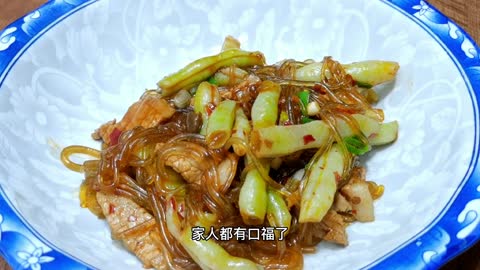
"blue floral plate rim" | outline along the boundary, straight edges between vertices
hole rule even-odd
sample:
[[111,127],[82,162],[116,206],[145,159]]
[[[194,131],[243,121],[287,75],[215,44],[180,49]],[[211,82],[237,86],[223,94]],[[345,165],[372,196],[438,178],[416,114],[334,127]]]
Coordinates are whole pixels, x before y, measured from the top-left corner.
[[[422,0],[379,0],[407,17],[426,31],[444,48],[461,73],[468,88],[474,110],[475,130],[475,137],[473,153],[469,168],[461,184],[447,205],[434,221],[413,237],[389,253],[363,267],[370,269],[395,269],[399,268],[432,269],[438,268],[480,240],[480,210],[473,207],[475,202],[480,202],[480,171],[478,165],[479,126],[478,115],[478,108],[480,89],[480,49],[469,35],[460,27],[427,2]],[[90,265],[77,259],[74,255],[65,253],[37,233],[15,208],[0,185],[0,253],[14,269],[94,269]],[[50,29],[68,17],[98,0],[52,0],[17,20],[0,31],[0,86],[19,57],[39,38]]]

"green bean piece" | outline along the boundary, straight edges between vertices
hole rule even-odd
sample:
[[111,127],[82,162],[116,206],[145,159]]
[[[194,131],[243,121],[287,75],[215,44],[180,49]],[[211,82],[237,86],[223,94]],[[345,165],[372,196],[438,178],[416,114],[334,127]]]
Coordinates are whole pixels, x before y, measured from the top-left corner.
[[[373,61],[365,61],[342,65],[344,68],[347,74],[350,74],[359,86],[369,88],[382,83],[393,80],[395,77],[399,68],[399,64],[396,62],[371,60]],[[295,78],[298,80],[309,81],[322,81],[321,74],[323,62],[316,62],[298,69],[295,74]]]
[[348,124],[342,119],[337,119],[337,128],[340,133],[347,148],[352,154],[357,155],[362,155],[368,152],[372,149],[368,139],[372,134],[376,134],[380,131],[381,123],[375,119],[361,114],[353,114],[352,117],[359,129],[356,129]]
[[[365,137],[368,137],[375,133],[379,132],[381,124],[377,120],[367,116],[360,114],[355,114],[351,116],[356,122],[360,130]],[[337,119],[337,127],[342,137],[347,137],[357,135],[353,129],[342,119]]]
[[[262,267],[247,259],[230,255],[224,248],[212,240],[196,239],[194,241],[193,232],[194,227],[188,226],[182,230],[180,224],[181,224],[179,216],[171,206],[168,206],[166,213],[166,221],[167,227],[170,232],[199,266],[203,269],[220,270],[227,269],[250,270],[264,269]],[[196,228],[203,228],[208,230],[210,228],[205,225],[211,222],[202,218],[196,222]]]
[[260,52],[249,52],[237,49],[228,49],[216,55],[201,58],[189,64],[177,72],[166,77],[157,83],[162,90],[162,96],[169,96],[175,93],[181,89],[187,89],[200,82],[207,79],[215,73],[219,69],[228,66],[235,65],[239,67],[247,67],[257,65],[265,65],[265,60],[264,55]]
[[319,158],[315,163],[311,165],[311,169],[307,172],[306,181],[306,185],[302,193],[299,221],[300,223],[311,222],[320,222],[332,205],[337,187],[337,182],[341,179],[344,167],[344,156],[340,147],[335,143],[331,148],[331,149]]
[[399,69],[399,65],[397,62],[387,61],[377,61],[373,60],[371,61],[367,61],[357,62],[345,65],[343,65],[347,73],[352,75],[352,76],[359,86],[367,88],[370,88],[374,86],[394,79]]
[[[279,126],[272,126],[261,128],[254,128],[251,133],[249,143],[256,156],[260,158],[272,158],[279,157],[290,154],[300,150],[322,147],[328,140],[332,133],[329,126],[324,122],[320,120],[310,120],[306,123],[297,125]],[[351,116],[360,129],[355,129],[342,119],[338,118],[336,126],[342,138],[344,138],[362,135],[367,138],[378,135],[382,125],[377,120],[367,116],[359,114],[355,114]],[[370,145],[365,145],[360,152],[364,153],[370,150]],[[384,135],[383,135],[373,142],[382,143]],[[387,133],[388,129],[383,132],[391,137],[394,134]]]
[[379,132],[381,123],[376,120],[377,119],[360,114],[354,114],[353,117],[356,121],[362,133],[367,137],[371,136],[374,133]]
[[267,192],[268,199],[267,214],[267,218],[271,226],[276,227],[282,227],[287,228],[287,233],[290,226],[292,217],[286,203],[281,194],[274,190],[270,189]]
[[250,146],[257,157],[262,158],[271,158],[284,156],[295,152],[301,150],[320,147],[327,143],[331,133],[329,126],[324,122],[319,120],[315,120],[305,124],[284,126],[273,126],[253,129],[250,138]]
[[382,123],[378,132],[379,133],[375,133],[368,137],[370,144],[375,146],[377,145],[381,145],[390,143],[396,140],[398,136],[398,132],[399,126],[397,121],[394,121],[386,123]]
[[358,90],[360,94],[362,94],[369,103],[372,104],[378,102],[379,98],[378,94],[374,89],[370,88],[361,88],[361,86]]
[[229,86],[237,84],[243,81],[248,75],[248,73],[244,70],[235,66],[231,66],[220,69],[209,79],[209,82],[214,82],[215,85],[222,86]]
[[225,249],[214,241],[210,240],[209,241],[203,240],[196,241],[192,239],[191,227],[190,230],[187,229],[182,233],[180,242],[185,249],[195,262],[203,269],[221,270],[225,269],[252,270],[264,269],[252,261],[247,259],[230,255]]
[[[240,211],[243,221],[249,225],[258,225],[263,224],[267,209],[267,186],[265,181],[260,174],[257,169],[252,169],[247,174],[243,185],[240,191],[239,204]],[[263,81],[259,88],[259,93],[252,107],[252,123],[255,128],[272,127],[276,124],[278,112],[278,102],[281,89],[279,85],[269,81]],[[269,163],[265,160],[261,161],[265,163]]]
[[205,136],[208,123],[208,119],[211,112],[211,108],[209,106],[213,107],[217,106],[220,102],[221,97],[219,92],[216,86],[211,84],[207,82],[202,82],[198,87],[194,97],[194,111],[201,114],[202,120],[202,127],[200,133]]
[[[257,169],[254,168],[247,172],[245,179],[240,191],[239,198],[239,207],[240,213],[245,224],[252,225],[259,225],[263,223],[266,214],[268,201],[267,194],[267,184]],[[268,162],[265,160],[261,160],[262,165],[268,172],[269,168]],[[245,159],[247,165],[252,163],[247,156]]]
[[214,109],[208,120],[206,134],[206,142],[210,149],[217,149],[223,147],[226,142],[231,136],[235,117],[235,112],[237,107],[235,101],[231,100],[224,100]]
[[281,86],[271,81],[263,81],[259,87],[259,94],[255,100],[251,110],[252,124],[254,128],[261,128],[275,125],[277,121],[278,113],[278,103],[280,95],[281,90]]
[[[242,140],[243,141],[247,142],[247,138],[250,136],[251,128],[250,123],[243,110],[243,109],[238,107],[236,110],[235,117],[235,122],[234,124],[232,137],[236,137]],[[243,156],[245,155],[247,150],[243,144],[239,144],[235,143],[233,145],[234,152],[239,156]]]
[[363,115],[374,119],[380,122],[383,122],[384,118],[384,111],[381,109],[376,108],[372,108],[365,111]]
[[247,173],[245,180],[241,188],[239,198],[239,205],[240,213],[245,224],[252,225],[259,225],[263,223],[267,209],[267,186],[265,181],[260,174],[257,169],[253,169]]

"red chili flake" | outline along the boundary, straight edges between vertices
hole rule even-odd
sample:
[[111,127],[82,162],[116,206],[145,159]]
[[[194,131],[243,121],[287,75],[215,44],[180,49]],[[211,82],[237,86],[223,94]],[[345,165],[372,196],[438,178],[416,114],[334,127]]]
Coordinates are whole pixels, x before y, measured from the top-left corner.
[[319,93],[323,95],[327,93],[326,92],[323,86],[319,84],[315,84],[313,87],[314,90]]
[[205,107],[205,109],[207,113],[208,116],[210,116],[213,111],[214,110],[216,106],[214,104],[210,103],[208,103]]
[[114,214],[115,212],[115,206],[113,204],[109,204],[109,214]]
[[211,108],[207,105],[206,104],[205,109],[207,114],[209,117],[212,112]]
[[170,204],[172,208],[176,210],[176,202],[174,198],[172,197],[170,200]]
[[353,209],[352,211],[351,209],[351,213],[355,215],[357,214],[357,211]]
[[310,134],[303,136],[304,145],[308,145],[307,144],[315,141],[315,138]]
[[185,212],[184,205],[182,202],[179,206],[179,207],[178,211],[181,217],[184,218],[185,218]]
[[292,102],[299,103],[300,103],[300,101],[299,97],[295,96],[292,96],[291,98]]
[[341,176],[336,170],[334,173],[335,178],[337,185],[341,180]]
[[122,131],[119,129],[115,127],[111,133],[109,137],[110,139],[110,145],[116,145],[118,143],[120,135],[121,135]]

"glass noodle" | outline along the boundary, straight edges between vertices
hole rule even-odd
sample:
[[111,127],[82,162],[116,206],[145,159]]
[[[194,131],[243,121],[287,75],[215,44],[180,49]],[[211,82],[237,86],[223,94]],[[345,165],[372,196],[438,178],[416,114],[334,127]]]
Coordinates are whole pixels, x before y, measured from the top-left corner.
[[[106,216],[96,199],[96,193],[111,194],[127,198],[151,214],[154,218],[112,236],[117,239],[133,238],[148,231],[168,266],[173,269],[198,269],[204,264],[192,255],[193,251],[172,231],[169,219],[170,207],[177,211],[179,231],[189,230],[199,224],[210,224],[218,234],[221,227],[240,227],[245,228],[275,226],[276,215],[268,210],[259,224],[252,224],[244,218],[239,199],[244,184],[253,172],[258,173],[264,184],[266,194],[274,193],[291,217],[284,240],[240,240],[214,241],[230,255],[247,259],[266,269],[303,269],[303,252],[315,252],[315,247],[321,240],[330,239],[329,233],[338,229],[331,226],[337,216],[343,230],[348,223],[355,220],[353,197],[342,191],[344,187],[363,183],[366,179],[352,180],[353,172],[358,166],[357,156],[364,154],[354,151],[373,145],[370,141],[379,134],[368,135],[356,115],[366,116],[381,128],[384,111],[372,107],[373,103],[365,93],[371,93],[371,87],[362,89],[347,68],[327,56],[321,62],[286,60],[274,65],[267,65],[257,61],[250,65],[245,63],[248,54],[243,53],[241,61],[230,63],[234,56],[219,56],[215,63],[213,73],[203,77],[202,60],[165,79],[169,84],[158,90],[145,92],[141,100],[148,96],[164,100],[173,110],[172,116],[152,126],[138,125],[124,131],[118,122],[108,136],[111,142],[104,140],[101,151],[82,146],[69,146],[62,151],[61,158],[66,167],[85,175],[80,194],[81,205],[102,219]],[[275,106],[279,111],[274,125],[289,129],[311,123],[325,125],[327,132],[321,145],[273,157],[258,156],[259,148],[250,141],[248,132],[259,130],[252,121],[252,108],[266,80],[280,87],[280,95]],[[343,170],[335,174],[336,188],[325,217],[315,222],[301,222],[300,215],[307,186],[319,165],[334,149],[340,149],[343,160]],[[207,122],[222,100],[233,100],[245,115],[249,128],[239,137],[231,129],[227,141],[220,147],[211,149],[204,133],[213,129],[213,123]],[[209,82],[213,91],[203,114],[193,107],[196,96],[205,81]],[[371,182],[367,196],[379,197],[384,187]],[[316,64],[318,68],[315,79],[297,75]],[[78,153],[92,156],[83,164],[76,164],[70,158]],[[336,208],[340,196],[348,202],[346,210]],[[245,150],[245,156],[238,156],[231,146],[239,146]],[[306,145],[312,136],[302,135]],[[226,51],[240,49],[232,48],[226,42]],[[299,177],[294,180],[294,174],[303,170]],[[186,81],[176,82],[176,75]],[[319,110],[310,113],[311,106]],[[182,97],[174,97],[181,90]],[[191,72],[189,77],[180,72]],[[182,89],[175,89],[176,85],[182,85]]]

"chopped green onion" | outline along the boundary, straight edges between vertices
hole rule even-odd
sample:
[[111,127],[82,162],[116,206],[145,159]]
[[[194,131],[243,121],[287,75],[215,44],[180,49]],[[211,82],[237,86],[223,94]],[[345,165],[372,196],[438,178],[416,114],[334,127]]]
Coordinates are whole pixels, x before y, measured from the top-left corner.
[[208,81],[209,83],[214,85],[218,85],[218,83],[214,76],[213,76],[209,78]]
[[308,90],[304,90],[299,92],[298,91],[297,95],[299,98],[303,106],[304,107],[306,108],[309,102],[309,98],[310,92]]
[[358,87],[365,88],[369,89],[373,87],[374,86],[370,84],[365,82],[357,81],[356,83]]
[[304,116],[302,116],[301,119],[301,123],[303,124],[308,123],[314,121],[314,119]]
[[343,138],[347,148],[347,150],[353,154],[358,155],[362,155],[369,151],[370,149],[370,145],[363,142],[359,136],[357,135],[347,137]]

